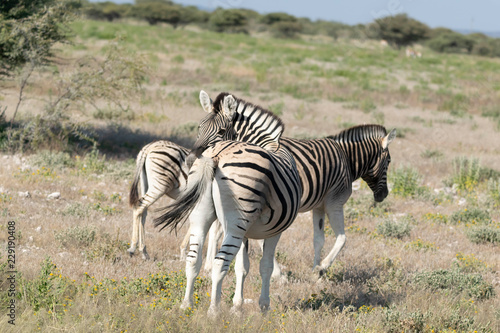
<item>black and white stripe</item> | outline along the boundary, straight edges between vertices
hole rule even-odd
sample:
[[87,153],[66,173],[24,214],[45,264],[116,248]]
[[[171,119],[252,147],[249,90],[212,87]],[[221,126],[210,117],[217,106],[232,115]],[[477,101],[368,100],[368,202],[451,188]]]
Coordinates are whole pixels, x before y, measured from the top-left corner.
[[166,195],[174,199],[183,191],[187,183],[188,171],[185,161],[188,154],[188,149],[169,141],[164,140],[150,143],[142,148],[137,157],[136,162],[136,167],[134,179],[130,190],[129,203],[133,210],[132,239],[128,251],[130,255],[134,254],[137,247],[142,254],[144,260],[150,257],[146,251],[144,226],[147,214],[147,209],[162,196]]
[[[195,158],[189,177],[187,189],[173,204],[165,208],[165,213],[154,221],[157,226],[174,228],[190,216],[190,228],[191,236],[186,268],[188,279],[184,303],[186,307],[192,304],[193,283],[201,265],[201,258],[199,254],[209,227],[217,216],[222,226],[225,234],[222,245],[214,259],[212,274],[212,299],[210,311],[217,311],[220,301],[222,280],[226,273],[232,260],[248,238],[264,239],[264,252],[261,264],[262,288],[260,306],[264,309],[269,306],[269,285],[273,266],[274,252],[281,233],[293,222],[298,212],[302,192],[298,172],[292,155],[278,141],[284,128],[282,121],[268,111],[234,98],[228,94],[224,94],[213,103],[201,103],[209,114],[200,124],[199,136],[191,153]],[[248,261],[247,254],[244,250],[239,253],[236,268],[240,287],[235,295],[234,304],[238,309],[243,302],[242,293],[242,282],[248,270]],[[237,129],[249,142],[223,141],[225,135]],[[217,119],[227,117],[225,122]],[[225,128],[219,128],[220,124],[224,124]]]

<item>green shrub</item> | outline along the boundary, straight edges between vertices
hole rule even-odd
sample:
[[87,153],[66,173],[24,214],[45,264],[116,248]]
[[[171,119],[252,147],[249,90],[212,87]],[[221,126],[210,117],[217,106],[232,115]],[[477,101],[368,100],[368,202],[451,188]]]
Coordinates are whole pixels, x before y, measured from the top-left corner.
[[414,197],[424,195],[428,190],[427,188],[420,185],[422,181],[422,177],[417,170],[411,167],[400,167],[390,173],[390,177],[392,184],[392,188],[391,193],[397,196],[406,197]]
[[19,283],[19,294],[26,303],[33,307],[33,311],[37,311],[43,309],[54,311],[60,310],[64,301],[64,296],[70,292],[74,292],[76,288],[69,288],[67,281],[67,279],[60,279],[60,273],[56,266],[52,261],[50,257],[47,257],[41,264],[41,270],[39,275],[33,280],[27,280],[21,276]]
[[492,225],[486,225],[473,227],[466,229],[466,235],[469,240],[473,243],[479,244],[480,243],[489,243],[496,244],[500,243],[500,229],[498,225]]
[[377,233],[382,235],[386,237],[401,239],[410,235],[411,228],[410,224],[406,221],[400,222],[396,222],[386,219],[381,223],[377,225],[376,229]]
[[473,39],[467,36],[454,32],[445,32],[429,40],[427,44],[431,49],[437,52],[448,53],[471,53],[475,43]]
[[278,22],[273,24],[271,28],[274,36],[278,38],[297,38],[298,34],[303,31],[302,30],[302,25],[298,22],[293,22],[286,21],[282,22]]
[[387,16],[382,18],[376,19],[371,28],[374,32],[375,37],[385,40],[391,45],[398,47],[410,45],[421,40],[427,39],[430,32],[430,30],[428,26],[418,21],[408,17],[405,13],[392,16]]
[[229,9],[225,10],[219,8],[210,15],[209,24],[213,30],[217,32],[238,33],[248,33],[246,28],[247,24],[247,18],[240,10],[236,9]]
[[80,226],[75,226],[55,233],[55,239],[61,246],[66,247],[75,247],[73,248],[89,247],[94,241],[96,237],[96,227]]
[[488,224],[491,220],[489,212],[487,210],[483,210],[479,208],[466,209],[467,208],[463,210],[457,211],[451,215],[449,221],[453,224]]
[[488,182],[488,193],[490,197],[493,201],[494,202],[494,206],[499,206],[500,204],[500,178],[496,180],[495,180],[491,178]]
[[64,216],[74,216],[80,218],[78,219],[83,219],[89,217],[90,215],[90,209],[89,205],[84,204],[77,202],[76,203],[72,203],[67,205],[60,213]]
[[434,290],[447,290],[456,294],[465,293],[470,297],[479,300],[489,299],[495,295],[495,290],[491,283],[486,282],[480,274],[467,273],[457,269],[448,270],[442,269],[418,273],[414,276],[413,281],[416,284]]
[[90,261],[100,259],[109,260],[114,262],[120,258],[125,252],[128,247],[127,243],[119,239],[119,231],[115,238],[106,233],[99,235],[98,240],[92,244],[92,246],[84,251],[86,259]]
[[452,164],[453,168],[453,173],[451,179],[451,184],[457,184],[459,190],[467,192],[471,192],[475,189],[479,182],[480,168],[480,164],[478,158],[471,158],[461,157],[453,160]]

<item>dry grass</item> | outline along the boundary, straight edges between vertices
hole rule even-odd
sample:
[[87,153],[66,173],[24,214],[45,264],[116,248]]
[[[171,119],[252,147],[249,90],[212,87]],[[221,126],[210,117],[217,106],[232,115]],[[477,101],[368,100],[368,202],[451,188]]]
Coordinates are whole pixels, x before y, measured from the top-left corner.
[[[14,220],[21,237],[16,244],[16,265],[23,278],[18,278],[18,287],[42,280],[40,265],[48,256],[57,267],[45,280],[64,288],[53,303],[36,310],[24,294],[18,301],[16,328],[7,327],[7,317],[2,315],[0,325],[14,331],[88,331],[92,332],[141,331],[276,331],[299,332],[312,329],[316,331],[409,332],[500,331],[500,281],[497,243],[475,244],[468,239],[467,231],[475,225],[443,223],[438,214],[450,217],[454,212],[475,207],[489,211],[493,227],[498,228],[500,220],[499,206],[488,193],[486,181],[479,182],[471,192],[457,192],[443,185],[453,172],[452,161],[459,156],[479,158],[483,167],[497,170],[500,163],[500,141],[495,119],[479,116],[481,107],[498,104],[498,96],[488,84],[478,84],[485,72],[477,69],[477,78],[461,69],[483,62],[499,65],[497,60],[450,55],[425,54],[427,63],[410,62],[395,51],[384,50],[368,42],[354,45],[346,41],[334,46],[324,42],[288,42],[242,36],[229,36],[189,30],[178,31],[140,26],[135,29],[150,29],[151,39],[162,37],[162,43],[144,42],[143,52],[150,57],[154,73],[144,82],[145,92],[141,99],[130,103],[136,118],[116,121],[122,126],[117,132],[109,132],[102,147],[108,154],[104,169],[84,169],[83,157],[69,156],[69,163],[55,162],[51,165],[39,152],[33,156],[2,155],[0,166],[0,213],[3,221],[0,227],[1,256],[6,259],[7,221]],[[333,134],[351,124],[370,123],[382,120],[387,128],[397,127],[399,136],[392,145],[390,174],[402,167],[412,166],[418,173],[427,192],[407,197],[390,195],[383,204],[371,208],[373,197],[365,184],[355,192],[346,207],[347,244],[325,278],[319,281],[311,272],[313,256],[311,214],[304,214],[284,233],[278,246],[278,258],[287,277],[287,283],[272,282],[271,291],[271,311],[263,316],[256,306],[261,286],[258,271],[259,250],[254,246],[251,251],[251,270],[245,287],[245,298],[254,301],[245,305],[241,318],[229,314],[235,274],[229,273],[224,282],[223,314],[213,322],[206,318],[210,288],[209,278],[204,273],[198,288],[199,303],[190,311],[181,311],[178,306],[183,294],[183,264],[178,257],[180,241],[186,227],[178,235],[155,231],[148,222],[146,236],[151,261],[142,261],[139,256],[129,258],[125,250],[130,234],[132,212],[126,203],[134,164],[131,159],[145,141],[168,137],[187,145],[194,136],[191,125],[204,116],[196,97],[200,89],[205,89],[213,96],[225,89],[244,99],[265,106],[284,104],[282,115],[288,136],[313,137]],[[435,290],[417,285],[414,280],[415,274],[443,269],[452,272],[457,266],[470,268],[494,288],[496,295],[487,299],[478,299],[452,289]],[[66,59],[57,69],[61,72],[71,69],[71,59],[84,54],[101,55],[106,43],[90,35],[86,29],[97,24],[88,21],[77,27],[86,49],[63,48],[60,55]],[[52,88],[51,73],[45,72],[36,77],[21,112],[40,112],[38,103]],[[436,92],[441,88],[470,95],[466,115],[451,116],[450,110],[438,111],[440,103],[449,98]],[[399,239],[377,233],[377,226],[387,220],[409,223],[410,234]],[[62,237],[79,237],[74,227],[97,231],[89,246],[65,246],[58,240]],[[3,104],[8,106],[8,116],[16,99],[13,85],[3,85]],[[122,25],[128,33],[129,48],[137,48],[137,36],[128,26]],[[455,66],[454,79],[448,84],[442,70],[454,71],[448,66]],[[98,127],[110,124],[86,114],[87,119]],[[333,247],[334,237],[330,229],[324,249]],[[47,200],[47,194],[61,192],[60,200]],[[439,76],[438,83],[422,84],[433,76]],[[7,300],[2,283],[2,309]],[[165,288],[155,285],[158,273]],[[394,70],[384,62],[385,55],[393,63]],[[152,284],[150,291],[141,286],[145,281]],[[367,75],[358,74],[356,66],[361,66]],[[28,199],[18,194],[27,191],[32,195]],[[99,30],[110,26],[99,23]],[[429,91],[417,87],[429,85]]]

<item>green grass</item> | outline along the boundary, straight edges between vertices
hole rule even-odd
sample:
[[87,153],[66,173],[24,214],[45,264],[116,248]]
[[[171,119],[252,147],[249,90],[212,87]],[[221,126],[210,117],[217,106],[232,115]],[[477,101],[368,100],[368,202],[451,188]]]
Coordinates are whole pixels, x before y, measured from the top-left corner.
[[[416,95],[414,100],[427,101],[414,106],[430,103],[442,110],[461,116],[467,113],[492,108],[499,104],[499,98],[492,98],[485,102],[479,94],[470,93],[461,83],[481,85],[485,80],[490,81],[500,80],[500,74],[494,70],[499,67],[498,60],[451,54],[439,54],[426,50],[425,57],[416,61],[409,61],[397,51],[389,48],[372,50],[355,46],[347,41],[339,41],[335,43],[322,43],[299,40],[292,41],[270,38],[258,38],[251,35],[235,34],[223,34],[207,31],[192,31],[188,29],[173,29],[169,27],[151,26],[135,24],[86,21],[79,21],[71,25],[76,34],[81,40],[109,40],[118,35],[123,36],[129,48],[139,52],[173,54],[171,62],[179,64],[189,60],[196,60],[208,65],[216,60],[220,65],[203,66],[197,74],[212,76],[215,84],[225,84],[228,90],[244,87],[235,77],[226,75],[220,76],[212,73],[218,73],[221,65],[236,64],[247,66],[251,55],[255,54],[257,58],[252,58],[251,66],[255,72],[255,81],[244,83],[248,86],[244,90],[279,91],[299,99],[316,98],[330,98],[333,87],[327,80],[341,79],[345,90],[352,94],[359,90],[375,105],[385,104],[385,96],[390,95],[404,103],[410,92]],[[379,69],[386,69],[389,62],[391,72],[400,72],[421,77],[428,76],[432,84],[437,85],[438,89],[430,88],[427,81],[422,81],[425,90],[410,90],[391,74]],[[371,110],[375,107],[361,105],[362,110]],[[176,77],[181,78],[187,69],[177,73]],[[311,84],[317,83],[319,89],[310,89]],[[325,67],[326,64],[334,64],[334,69]],[[309,77],[310,82],[305,83],[304,79]],[[155,67],[161,64],[155,61]],[[186,85],[194,83],[185,81]]]

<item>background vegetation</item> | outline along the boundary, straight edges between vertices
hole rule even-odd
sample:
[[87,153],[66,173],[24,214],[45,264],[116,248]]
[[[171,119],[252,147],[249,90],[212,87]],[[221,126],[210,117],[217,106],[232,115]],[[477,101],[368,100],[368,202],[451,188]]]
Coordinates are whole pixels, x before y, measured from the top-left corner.
[[[15,331],[51,331],[55,329],[98,332],[135,331],[299,331],[315,329],[319,331],[405,332],[500,332],[498,247],[500,242],[500,139],[500,61],[480,49],[497,41],[480,35],[464,36],[445,29],[428,29],[406,17],[387,19],[385,31],[401,20],[409,20],[423,33],[412,47],[424,53],[422,58],[406,58],[402,41],[389,48],[381,44],[377,29],[297,18],[280,12],[262,16],[254,11],[234,9],[210,13],[168,2],[138,2],[134,5],[84,4],[80,11],[92,19],[79,19],[64,9],[52,22],[47,15],[77,3],[48,1],[34,2],[22,20],[13,16],[22,9],[2,1],[1,35],[3,76],[0,82],[0,148],[0,213],[3,221],[16,221],[17,317]],[[132,213],[126,202],[137,153],[144,144],[156,139],[169,139],[188,147],[193,141],[198,121],[203,115],[197,98],[200,88],[214,96],[224,90],[270,109],[286,122],[286,136],[301,138],[323,137],[360,123],[378,123],[397,128],[397,140],[390,146],[392,161],[389,173],[390,196],[382,203],[373,205],[373,195],[364,182],[355,182],[353,196],[345,206],[347,245],[325,277],[320,280],[310,272],[313,258],[311,214],[302,214],[280,240],[277,256],[285,276],[271,285],[272,311],[261,315],[256,304],[261,285],[258,271],[259,249],[251,247],[251,270],[245,290],[245,313],[239,318],[227,312],[211,323],[206,317],[210,290],[210,274],[202,273],[196,284],[196,306],[183,312],[178,308],[185,285],[184,264],[178,258],[179,239],[173,234],[157,233],[147,221],[147,244],[152,260],[144,262],[139,257],[129,258],[127,253]],[[55,35],[36,34],[37,44],[20,44],[16,32],[44,19]],[[141,6],[163,6],[180,15],[162,16],[153,24],[138,14],[127,14]],[[0,224],[0,276],[6,276],[7,224]],[[231,270],[224,284],[223,307],[228,310],[234,290],[234,274]],[[9,299],[5,278],[0,285],[0,307],[4,309]],[[41,53],[27,53],[35,59],[14,57],[39,44]],[[334,232],[327,226],[326,250],[333,246]],[[449,47],[437,50],[431,42],[438,39]],[[10,330],[6,316],[1,316],[0,325]]]

